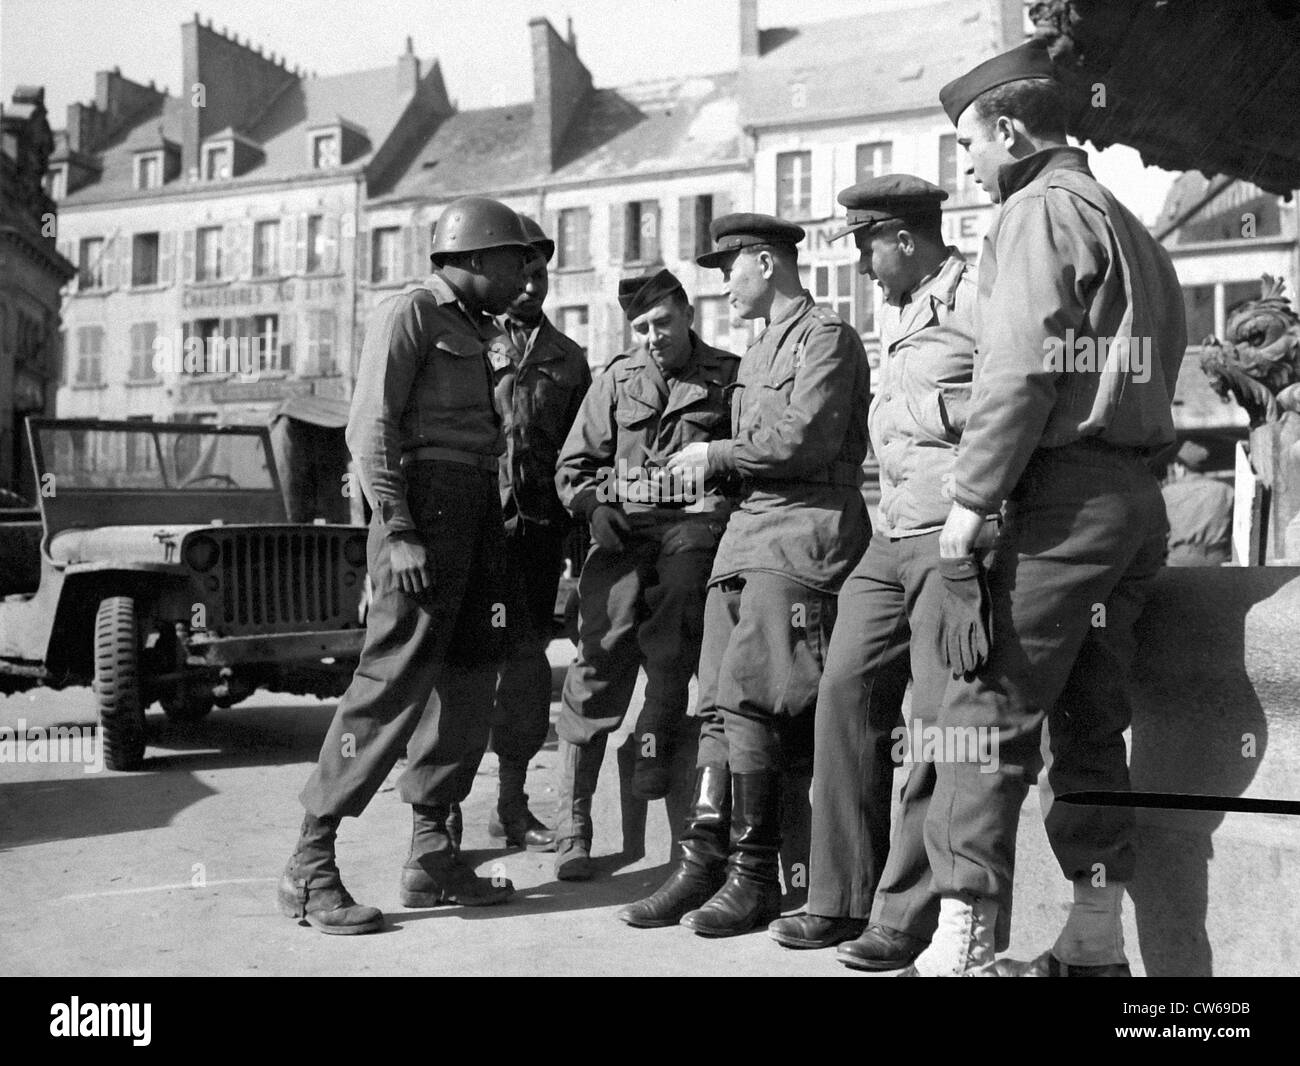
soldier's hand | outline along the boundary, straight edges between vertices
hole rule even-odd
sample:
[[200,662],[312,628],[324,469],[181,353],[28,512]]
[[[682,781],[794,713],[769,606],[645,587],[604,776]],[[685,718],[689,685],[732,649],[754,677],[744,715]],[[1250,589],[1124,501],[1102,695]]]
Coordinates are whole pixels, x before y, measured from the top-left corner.
[[698,521],[688,521],[676,525],[667,531],[661,543],[661,555],[672,555],[682,551],[697,550],[712,550],[717,544],[718,538],[708,524]]
[[961,505],[954,502],[940,535],[939,546],[940,557],[944,559],[955,559],[970,555],[973,550],[976,539],[984,526],[985,520],[984,516]]
[[611,551],[621,551],[624,547],[622,535],[630,532],[630,522],[620,509],[606,504],[595,508],[590,517],[589,524],[592,537],[600,548]]
[[688,484],[702,484],[709,471],[708,442],[692,442],[671,456],[667,463],[667,468],[673,476],[686,479]]
[[433,574],[426,546],[418,534],[413,532],[396,534],[390,538],[389,548],[391,568],[394,580],[402,591],[410,595],[421,595],[433,586]]

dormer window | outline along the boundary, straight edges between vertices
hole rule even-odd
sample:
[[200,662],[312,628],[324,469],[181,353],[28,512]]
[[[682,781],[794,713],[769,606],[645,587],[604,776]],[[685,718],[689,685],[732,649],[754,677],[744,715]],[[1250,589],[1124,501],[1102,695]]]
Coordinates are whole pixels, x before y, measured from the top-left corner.
[[144,191],[159,188],[163,185],[163,156],[162,152],[142,153],[135,157],[135,189]]
[[48,169],[46,176],[46,191],[50,198],[56,201],[64,199],[67,194],[68,165],[65,163],[52,166]]
[[336,130],[313,134],[311,138],[311,159],[313,169],[326,169],[339,166],[341,161],[340,148],[340,136]]
[[203,176],[205,181],[216,181],[229,180],[232,175],[231,163],[232,155],[232,147],[229,143],[208,145],[204,151]]

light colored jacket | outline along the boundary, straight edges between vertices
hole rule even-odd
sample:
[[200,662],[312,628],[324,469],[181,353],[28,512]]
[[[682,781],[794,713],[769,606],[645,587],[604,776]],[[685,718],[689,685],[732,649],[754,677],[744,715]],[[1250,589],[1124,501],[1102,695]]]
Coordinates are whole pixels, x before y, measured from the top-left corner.
[[948,257],[929,280],[921,285],[901,308],[886,307],[881,326],[883,345],[879,382],[870,409],[870,434],[879,464],[881,532],[894,538],[941,528],[952,505],[951,480],[959,441],[966,422],[971,395],[977,291],[974,270],[956,248],[949,248]]
[[1084,150],[1063,146],[1039,151],[999,170],[1002,205],[986,236],[980,262],[976,368],[972,405],[955,470],[954,497],[961,505],[985,514],[996,512],[1018,483],[1034,449],[1059,447],[1091,436],[1114,446],[1155,451],[1173,441],[1172,397],[1187,343],[1182,289],[1168,255],[1133,214],[1091,175]]

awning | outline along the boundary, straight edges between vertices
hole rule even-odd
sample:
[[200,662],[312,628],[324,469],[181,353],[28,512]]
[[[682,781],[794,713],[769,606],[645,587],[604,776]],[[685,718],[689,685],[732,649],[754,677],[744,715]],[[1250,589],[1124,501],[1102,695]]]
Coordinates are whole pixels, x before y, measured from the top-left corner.
[[344,400],[312,395],[302,395],[287,398],[271,412],[267,420],[268,424],[273,424],[282,418],[289,418],[327,428],[343,428],[347,425],[350,403]]

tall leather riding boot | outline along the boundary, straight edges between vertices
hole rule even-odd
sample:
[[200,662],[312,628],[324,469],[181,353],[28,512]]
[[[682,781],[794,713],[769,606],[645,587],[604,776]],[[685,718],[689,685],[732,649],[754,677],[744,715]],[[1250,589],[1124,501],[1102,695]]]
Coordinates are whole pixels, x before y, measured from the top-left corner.
[[593,834],[591,810],[600,767],[604,756],[606,737],[601,735],[580,746],[561,739],[559,746],[560,762],[559,807],[557,818],[555,876],[560,880],[588,880],[595,874],[590,857]]
[[301,828],[299,841],[278,885],[278,903],[283,914],[308,923],[326,934],[363,934],[379,930],[383,924],[383,914],[378,908],[357,905],[342,883],[335,856],[335,843],[339,818],[320,818],[307,813]]
[[766,925],[780,916],[779,871],[781,774],[775,770],[732,774],[732,802],[731,847],[725,883],[702,907],[683,916],[681,923],[702,936],[719,937],[738,935]]
[[780,864],[784,888],[783,908],[787,910],[806,906],[808,893],[811,843],[811,807],[809,799],[811,776],[809,771],[786,771],[782,785]]
[[620,811],[623,843],[622,852],[624,857],[639,858],[645,855],[645,836],[648,802],[638,792],[636,785],[636,772],[638,753],[635,736],[630,736],[617,750],[620,793]]
[[529,808],[525,787],[527,762],[499,757],[499,785],[497,806],[489,818],[488,830],[491,837],[504,838],[509,847],[524,847],[528,850],[542,852],[553,851],[555,847],[555,834],[533,815]]
[[664,798],[671,837],[670,841],[669,862],[676,856],[682,833],[690,819],[695,796],[696,767],[698,752],[698,727],[695,719],[688,719],[688,726],[693,726],[679,739],[674,749],[670,766],[670,782],[668,791]]
[[677,868],[654,894],[622,909],[616,917],[633,927],[654,928],[676,925],[685,913],[698,907],[712,896],[724,880],[727,857],[727,846],[731,815],[730,777],[726,766],[710,765],[698,769],[694,784],[691,813],[681,833],[681,859]]
[[505,902],[513,893],[513,884],[505,877],[479,878],[463,859],[447,828],[448,804],[420,805],[412,805],[413,825],[411,852],[400,874],[400,900],[405,907],[428,907],[448,903],[470,906],[484,906]]

